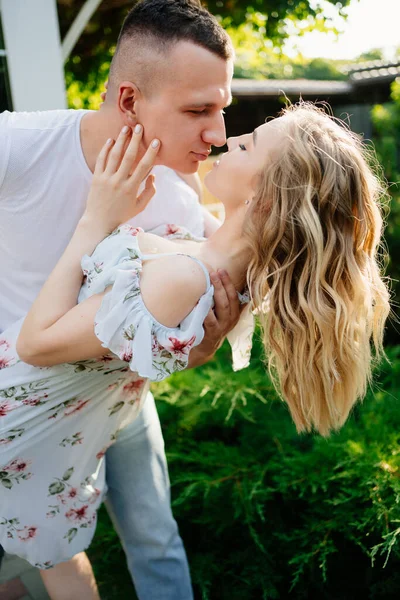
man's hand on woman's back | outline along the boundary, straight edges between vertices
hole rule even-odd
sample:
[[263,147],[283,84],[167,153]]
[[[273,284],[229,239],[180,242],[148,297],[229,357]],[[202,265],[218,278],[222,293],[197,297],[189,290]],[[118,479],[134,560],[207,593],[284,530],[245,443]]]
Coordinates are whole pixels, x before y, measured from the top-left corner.
[[190,352],[188,368],[193,368],[201,365],[210,360],[221,345],[227,334],[234,328],[238,321],[240,316],[240,305],[236,289],[226,271],[220,271],[217,273],[211,273],[211,281],[214,287],[214,308],[211,309],[204,322],[205,335],[202,343]]

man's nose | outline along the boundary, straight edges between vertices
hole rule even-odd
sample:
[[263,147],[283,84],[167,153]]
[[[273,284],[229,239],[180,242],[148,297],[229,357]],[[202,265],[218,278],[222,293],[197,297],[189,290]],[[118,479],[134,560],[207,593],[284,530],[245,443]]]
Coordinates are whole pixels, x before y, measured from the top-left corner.
[[213,121],[207,129],[203,131],[202,137],[204,142],[211,145],[218,147],[223,146],[226,142],[226,133],[224,119],[222,114],[219,114]]

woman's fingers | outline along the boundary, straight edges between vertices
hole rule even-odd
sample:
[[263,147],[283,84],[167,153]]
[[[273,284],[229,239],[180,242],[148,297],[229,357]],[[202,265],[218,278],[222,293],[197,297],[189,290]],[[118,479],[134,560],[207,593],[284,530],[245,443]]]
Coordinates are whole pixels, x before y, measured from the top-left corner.
[[136,212],[144,210],[144,209],[150,201],[154,195],[156,191],[155,183],[155,176],[152,174],[147,177],[145,184],[145,188],[137,198],[136,203]]
[[128,140],[132,134],[131,128],[127,126],[124,126],[121,131],[113,147],[111,152],[109,154],[105,172],[108,175],[113,175],[118,169],[121,163],[124,153],[125,148]]
[[134,168],[137,158],[138,152],[142,138],[143,132],[143,128],[139,123],[134,128],[131,139],[128,146],[127,146],[119,167],[118,173],[122,180],[128,179],[132,172]]
[[130,178],[130,183],[132,187],[138,187],[140,184],[147,176],[153,167],[160,147],[160,140],[154,139],[149,145],[145,154],[136,167],[132,174]]
[[96,160],[94,172],[95,175],[99,175],[104,172],[107,163],[107,159],[111,149],[114,143],[113,139],[109,138],[104,145],[101,150]]

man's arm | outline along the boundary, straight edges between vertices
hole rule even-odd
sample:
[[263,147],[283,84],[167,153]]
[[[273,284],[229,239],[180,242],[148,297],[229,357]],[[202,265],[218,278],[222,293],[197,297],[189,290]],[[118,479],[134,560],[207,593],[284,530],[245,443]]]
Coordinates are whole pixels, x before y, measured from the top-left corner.
[[204,322],[205,335],[201,344],[191,350],[187,368],[193,368],[204,364],[213,358],[214,354],[221,345],[227,334],[234,328],[238,321],[240,316],[240,309],[239,302],[236,290],[226,271],[220,271],[211,274],[211,280],[214,287],[214,308],[211,309]]
[[0,114],[0,133],[1,137],[0,158],[0,190],[4,180],[8,165],[10,152],[11,139],[9,121],[9,113],[6,111]]

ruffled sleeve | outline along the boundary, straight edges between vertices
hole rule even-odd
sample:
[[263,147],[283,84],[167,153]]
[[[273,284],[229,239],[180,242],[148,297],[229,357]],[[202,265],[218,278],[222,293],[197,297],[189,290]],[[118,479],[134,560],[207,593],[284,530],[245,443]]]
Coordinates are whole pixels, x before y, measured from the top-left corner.
[[[177,371],[185,369],[188,364],[190,350],[202,342],[204,335],[203,323],[213,304],[214,287],[210,285],[189,315],[175,328],[166,327],[157,321],[145,306],[140,290],[140,275],[142,271],[143,256],[138,245],[137,234],[144,230],[124,224],[99,244],[91,256],[84,256],[82,260],[82,268],[85,278],[78,300],[79,303],[94,294],[101,293],[110,286],[110,291],[105,295],[95,318],[95,333],[102,345],[122,360],[129,363],[129,368],[140,375],[153,381],[160,381]],[[233,371],[245,368],[249,365],[255,319],[247,306],[242,312],[240,320],[236,326],[227,336],[232,348]],[[163,226],[163,235],[189,239],[189,232],[180,227],[173,230],[171,225]],[[248,296],[239,294],[239,299],[242,304],[248,303]]]
[[245,305],[241,313],[240,319],[235,327],[228,333],[227,338],[232,350],[232,367],[235,372],[249,366],[251,357],[252,342],[255,326],[255,319],[250,307],[250,297],[247,291],[243,294],[238,293],[240,304]]
[[[91,257],[83,257],[82,266],[87,273],[87,284],[93,293],[99,293],[112,284],[111,290],[105,295],[95,318],[95,334],[102,343],[103,347],[107,348],[122,360],[127,362],[131,370],[152,381],[160,381],[175,372],[187,368],[190,350],[202,342],[204,335],[203,322],[212,305],[213,297],[213,289],[211,285],[194,308],[178,327],[170,328],[159,323],[150,313],[143,302],[140,286],[140,274],[142,270],[142,256],[135,236],[128,233],[125,225],[118,230],[119,242],[117,247],[111,248],[112,241],[98,247]],[[107,263],[107,255],[110,251],[112,256],[117,258]]]

